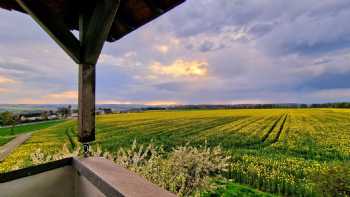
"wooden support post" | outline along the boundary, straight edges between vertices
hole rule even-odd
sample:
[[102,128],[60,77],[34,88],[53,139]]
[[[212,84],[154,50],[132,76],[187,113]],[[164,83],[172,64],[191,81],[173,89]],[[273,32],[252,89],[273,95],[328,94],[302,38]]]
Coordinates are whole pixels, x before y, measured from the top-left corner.
[[80,46],[81,50],[80,53],[82,64],[79,65],[79,141],[83,143],[87,143],[95,140],[95,86],[96,70],[95,65],[103,47],[104,43],[106,40],[120,4],[120,0],[100,0],[96,2],[96,6],[93,11],[85,10],[83,7],[80,11],[79,26],[79,32]]
[[[95,86],[96,68],[95,64],[89,64],[85,62],[79,65],[79,92],[78,96],[79,118],[79,122],[78,131],[79,141],[82,143],[87,143],[91,141],[95,140]],[[91,15],[90,15],[89,11],[82,8],[80,11],[79,22],[79,35],[81,51],[80,54],[82,60],[84,55],[84,50],[86,43],[86,34],[88,27]]]
[[91,142],[95,140],[95,84],[96,72],[95,65],[81,64],[79,66],[79,141],[83,143]]

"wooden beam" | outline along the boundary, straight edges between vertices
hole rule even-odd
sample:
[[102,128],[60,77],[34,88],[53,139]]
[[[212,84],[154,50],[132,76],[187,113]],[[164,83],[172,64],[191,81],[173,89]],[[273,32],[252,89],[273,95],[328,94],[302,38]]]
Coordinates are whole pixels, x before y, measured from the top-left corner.
[[164,14],[165,12],[164,10],[158,7],[157,3],[153,0],[145,0],[145,2],[147,5],[151,10],[159,15]]
[[[80,142],[85,143],[95,140],[95,79],[95,74],[96,76],[95,69],[96,69],[95,64],[90,65],[88,64],[79,64],[79,82],[78,105],[79,111],[78,136]],[[84,47],[84,42],[88,28],[89,23],[91,16],[91,12],[83,7],[82,7],[80,11],[79,22],[79,36],[81,47],[83,50]],[[83,51],[81,49],[81,56],[83,60]]]
[[96,70],[95,65],[81,64],[79,66],[79,99],[78,103],[79,109],[79,141],[83,143],[91,142],[95,140],[95,90]]
[[80,44],[77,38],[70,32],[68,27],[65,24],[63,18],[54,15],[53,12],[48,9],[48,7],[43,4],[39,1],[35,0],[16,0],[17,3],[37,22],[49,35],[76,63],[80,64]]
[[95,9],[91,15],[91,11],[83,8],[80,10],[79,23],[79,35],[81,51],[81,60],[83,63],[79,65],[79,103],[78,101],[79,109],[79,141],[83,143],[91,142],[95,140],[95,97],[96,63],[106,40],[108,36],[113,22],[119,6],[119,0],[100,0],[96,2]]
[[88,64],[95,65],[99,57],[104,44],[108,36],[115,17],[120,4],[120,0],[100,0],[96,2],[96,6],[94,11],[88,24],[87,31],[82,33],[84,34],[82,42],[82,61]]

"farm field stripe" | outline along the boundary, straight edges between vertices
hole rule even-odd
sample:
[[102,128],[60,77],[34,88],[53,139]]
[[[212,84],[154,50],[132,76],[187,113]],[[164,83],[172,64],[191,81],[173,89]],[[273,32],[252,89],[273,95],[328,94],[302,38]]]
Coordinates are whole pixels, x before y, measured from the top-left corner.
[[229,117],[227,118],[223,118],[212,120],[214,121],[207,122],[199,127],[193,128],[194,127],[190,127],[187,131],[182,133],[182,135],[177,135],[180,137],[185,137],[196,134],[201,133],[201,132],[216,128],[228,123],[229,122],[231,122],[232,118],[233,117]]
[[219,131],[222,134],[228,134],[238,132],[243,128],[253,122],[256,122],[257,120],[257,118],[253,117],[247,117],[249,118],[244,117],[246,118],[236,119],[236,121],[229,122],[220,126],[216,128],[213,128],[216,130],[211,129],[207,131],[210,131],[207,133],[209,137],[210,135],[208,134],[212,134],[216,135]]
[[237,127],[233,130],[236,131],[240,132],[242,129],[247,127],[253,124],[262,120],[264,120],[264,117],[260,118],[254,118],[252,121],[248,121],[244,123],[237,125]]
[[107,131],[114,131],[118,129],[130,129],[134,130],[143,129],[147,129],[152,128],[152,130],[157,129],[161,127],[169,127],[169,124],[176,123],[180,124],[178,125],[185,124],[194,124],[192,123],[197,121],[195,120],[201,121],[201,119],[197,118],[199,119],[186,119],[182,120],[178,119],[169,119],[159,120],[159,119],[144,121],[132,121],[134,120],[128,121],[123,121],[116,123],[113,127],[112,125],[108,127],[104,126],[105,127],[98,127],[101,131],[103,133]]
[[126,124],[122,126],[113,128],[103,129],[101,131],[97,132],[97,137],[103,140],[107,137],[111,137],[121,135],[127,133],[127,135],[139,134],[143,136],[152,133],[152,135],[158,135],[160,131],[161,132],[168,130],[175,131],[180,129],[182,130],[190,126],[188,125],[193,125],[193,120],[189,120],[176,122],[175,120],[171,122],[178,123],[178,125],[170,126],[169,125],[170,122],[166,122],[161,120],[157,120],[152,123],[153,124],[144,125],[140,124],[131,126],[129,126]]
[[[197,125],[207,124],[213,121],[215,121],[215,119],[205,119],[197,118],[199,119],[194,119],[182,121],[171,120],[159,120],[155,121],[151,124],[145,125],[139,125],[135,127],[127,127],[129,125],[124,125],[128,128],[124,129],[130,130],[137,133],[156,134],[159,134],[165,131],[166,132],[170,132],[179,130],[182,131]],[[173,123],[175,124],[173,126],[172,122]]]
[[[248,130],[249,134],[248,136],[250,137],[254,136],[258,136],[260,131],[266,129],[267,126],[270,125],[271,122],[273,122],[274,118],[273,116],[268,116],[254,123],[249,125],[248,127],[243,128],[241,129],[251,129],[249,130]],[[247,131],[245,131],[241,133],[246,133]]]
[[[199,126],[206,125],[209,123],[209,120],[210,120],[210,124],[212,122],[214,123],[218,120],[214,119],[214,120],[206,119],[204,119],[200,122],[196,122],[196,124],[189,122],[185,124],[181,127],[179,127],[173,126],[169,128],[169,126],[157,132],[158,135],[166,134],[170,134],[172,135],[176,133],[177,132],[183,132],[183,133],[189,130],[194,130],[193,127],[199,128]],[[233,122],[234,122],[238,120],[239,119],[233,119],[228,121]],[[214,128],[218,128],[222,126],[223,125],[220,125],[216,127]],[[208,131],[210,130],[209,128]],[[225,124],[224,122],[223,124]]]
[[283,117],[283,115],[281,116],[276,120],[272,126],[263,137],[261,141],[263,143],[266,141],[269,136],[273,131],[274,129]]

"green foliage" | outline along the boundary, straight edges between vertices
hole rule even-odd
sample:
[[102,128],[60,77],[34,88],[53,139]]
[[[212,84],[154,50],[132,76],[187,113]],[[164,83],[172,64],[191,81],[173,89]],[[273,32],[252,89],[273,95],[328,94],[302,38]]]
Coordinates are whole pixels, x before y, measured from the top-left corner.
[[3,125],[8,126],[8,125],[11,126],[10,131],[12,136],[14,133],[14,129],[16,125],[16,117],[13,113],[9,112],[3,112],[0,116],[0,117],[2,121],[1,121]]
[[12,134],[11,129],[12,128],[0,128],[0,137],[10,136],[12,135],[16,135],[18,134],[32,132],[47,128],[48,128],[61,123],[65,121],[63,120],[57,120],[53,121],[49,121],[33,123],[29,124],[21,125],[17,125],[16,128]]
[[67,128],[65,132],[67,136],[70,143],[69,145],[69,149],[71,150],[75,150],[78,144],[77,136],[73,129],[74,128],[69,127],[71,128]]
[[314,176],[314,180],[316,184],[316,186],[320,194],[324,196],[331,197],[345,197],[350,196],[350,162],[348,162],[344,164],[334,164],[329,167],[329,169]]
[[216,185],[217,188],[212,191],[202,192],[201,195],[203,197],[277,197],[274,195],[255,190],[247,186],[242,185],[232,182],[228,181],[216,181],[217,187]]
[[15,138],[13,137],[0,137],[0,146],[1,146],[7,143],[13,139]]
[[5,125],[11,125],[15,124],[15,121],[14,114],[10,112],[2,112],[0,116],[2,124]]

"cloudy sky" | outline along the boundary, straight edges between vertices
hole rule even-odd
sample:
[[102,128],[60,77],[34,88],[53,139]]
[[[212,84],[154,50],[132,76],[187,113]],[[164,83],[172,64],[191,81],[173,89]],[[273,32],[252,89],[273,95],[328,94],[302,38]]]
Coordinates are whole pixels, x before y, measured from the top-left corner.
[[[97,67],[97,103],[185,104],[216,104],[221,103],[230,104],[243,103],[302,102],[306,103],[319,102],[350,101],[350,0],[295,0],[291,1],[279,0],[187,0],[187,2],[161,17],[125,37],[118,42],[106,44]],[[28,17],[19,13],[0,10],[0,103],[77,103],[77,65]]]

